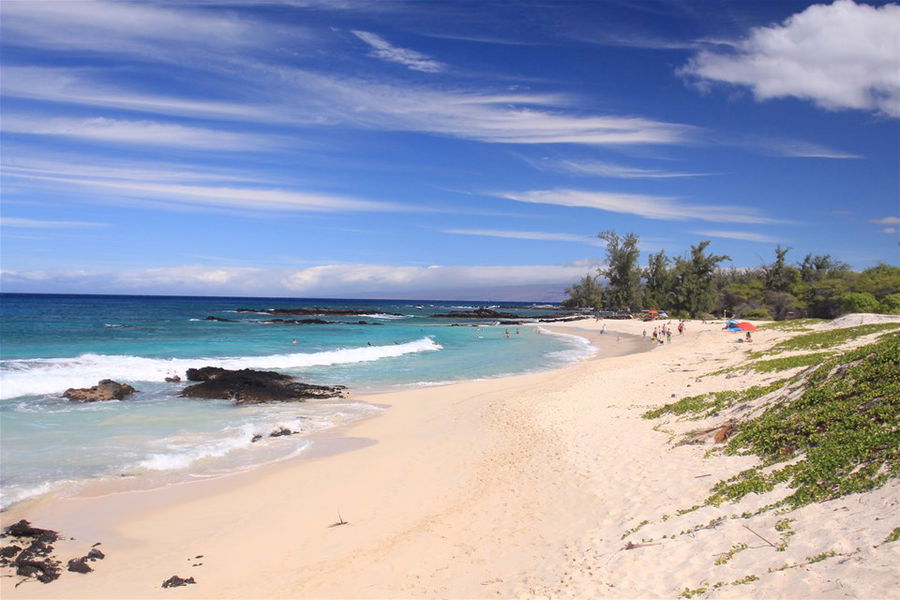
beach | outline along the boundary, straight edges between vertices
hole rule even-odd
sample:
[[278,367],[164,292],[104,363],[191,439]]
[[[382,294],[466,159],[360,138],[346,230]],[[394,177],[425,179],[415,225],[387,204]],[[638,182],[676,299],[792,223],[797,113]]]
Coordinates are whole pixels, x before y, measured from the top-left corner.
[[[766,512],[705,527],[719,517],[753,511],[766,503],[766,496],[751,495],[736,503],[677,513],[703,503],[711,485],[756,463],[752,456],[705,457],[709,445],[670,445],[670,434],[640,414],[683,396],[747,385],[747,375],[728,379],[703,375],[741,361],[749,350],[770,344],[786,334],[760,332],[749,345],[722,331],[722,323],[687,322],[686,333],[652,349],[641,333],[652,323],[590,320],[553,324],[552,330],[590,338],[599,349],[595,357],[552,371],[357,397],[387,408],[379,415],[317,435],[317,450],[306,456],[231,475],[148,490],[39,499],[14,506],[2,514],[4,527],[24,517],[36,526],[59,531],[66,539],[56,545],[58,556],[82,556],[97,541],[106,556],[89,574],[66,573],[50,585],[6,576],[1,583],[3,598],[346,598],[673,597],[703,586],[706,597],[881,598],[897,593],[899,545],[881,543],[895,526],[900,494],[896,478],[880,489],[791,511],[791,543],[779,551],[777,521],[785,516]],[[165,590],[160,584],[173,575],[196,579],[196,584]],[[716,564],[737,543],[749,547]],[[810,556],[831,552],[827,560],[807,561]]]

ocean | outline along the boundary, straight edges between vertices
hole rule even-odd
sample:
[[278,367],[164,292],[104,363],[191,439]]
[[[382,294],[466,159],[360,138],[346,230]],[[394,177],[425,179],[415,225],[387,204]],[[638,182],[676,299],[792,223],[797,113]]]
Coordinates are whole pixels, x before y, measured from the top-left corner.
[[[549,334],[538,327],[503,326],[481,320],[479,327],[450,325],[470,321],[430,317],[434,314],[491,307],[491,303],[373,300],[131,296],[0,294],[0,507],[48,492],[71,494],[94,482],[115,481],[139,488],[219,475],[301,455],[313,445],[310,434],[378,414],[383,408],[353,399],[354,395],[407,388],[421,388],[423,403],[428,401],[428,387],[457,381],[497,377],[555,368],[591,355],[593,348],[582,338]],[[350,398],[236,407],[230,400],[196,400],[177,396],[187,383],[167,383],[164,378],[203,366],[273,370],[295,376],[305,383],[349,386]],[[62,398],[66,388],[94,386],[103,378],[133,385],[139,392],[122,401],[75,403]],[[364,311],[350,316],[272,316],[266,309],[316,307]],[[526,317],[553,312],[524,303],[506,303],[499,309]],[[324,319],[324,324],[265,323],[277,319]],[[300,434],[273,438],[268,434],[284,426]]]

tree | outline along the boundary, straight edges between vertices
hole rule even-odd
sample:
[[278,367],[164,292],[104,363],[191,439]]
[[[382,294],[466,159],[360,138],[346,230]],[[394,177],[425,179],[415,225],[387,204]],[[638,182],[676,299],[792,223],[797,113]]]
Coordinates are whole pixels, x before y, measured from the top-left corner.
[[764,267],[765,275],[765,284],[766,290],[778,292],[784,292],[788,291],[789,283],[789,276],[786,264],[785,258],[791,247],[783,248],[779,245],[775,247],[776,260],[770,265]]
[[648,257],[648,265],[644,272],[645,287],[644,296],[644,306],[657,309],[668,308],[668,294],[671,288],[672,274],[668,267],[670,260],[666,255],[664,249]]
[[711,242],[707,240],[691,247],[690,257],[678,257],[675,261],[672,295],[674,307],[678,312],[696,318],[706,314],[716,305],[717,293],[714,276],[719,263],[725,260],[730,260],[730,256],[706,254],[706,249]]
[[596,277],[589,275],[585,275],[579,283],[577,283],[566,289],[566,293],[569,297],[563,301],[563,305],[569,308],[585,308],[600,309],[602,306],[602,301],[603,291]]
[[607,268],[601,272],[608,280],[608,287],[606,297],[606,305],[614,308],[635,310],[640,308],[640,286],[641,270],[637,263],[640,252],[638,248],[639,237],[632,233],[627,234],[622,238],[614,231],[609,230],[601,233],[597,236],[607,243]]

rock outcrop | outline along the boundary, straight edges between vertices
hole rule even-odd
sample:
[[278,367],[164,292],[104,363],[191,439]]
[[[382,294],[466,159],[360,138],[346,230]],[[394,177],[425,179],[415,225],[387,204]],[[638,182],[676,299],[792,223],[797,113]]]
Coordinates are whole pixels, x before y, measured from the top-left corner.
[[71,401],[85,403],[90,402],[116,400],[121,400],[139,391],[129,385],[116,382],[108,379],[103,379],[97,385],[90,388],[70,388],[65,391],[63,396]]
[[307,384],[296,381],[294,377],[270,371],[260,371],[251,369],[229,370],[217,367],[204,367],[199,369],[188,369],[186,374],[188,381],[200,382],[184,388],[181,393],[181,397],[211,399],[233,399],[236,405],[256,404],[272,402],[290,402],[337,397],[344,397],[346,386],[324,386]]
[[[298,307],[296,308],[282,308],[264,309],[242,308],[237,309],[237,312],[246,313],[254,313],[267,314],[275,316],[303,316],[307,315],[326,316],[330,315],[335,316],[360,315],[372,314],[375,310],[371,309],[346,309],[315,307]],[[385,313],[378,310],[379,314],[386,314],[394,316],[401,316],[396,313]]]

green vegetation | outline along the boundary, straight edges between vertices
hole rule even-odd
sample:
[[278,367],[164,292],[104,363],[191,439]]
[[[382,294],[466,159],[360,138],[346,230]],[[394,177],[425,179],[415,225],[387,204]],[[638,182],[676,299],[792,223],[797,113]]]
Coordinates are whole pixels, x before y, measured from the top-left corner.
[[892,531],[886,538],[883,543],[894,542],[900,540],[900,527],[895,527]]
[[680,596],[684,598],[692,598],[696,596],[700,595],[706,592],[708,588],[706,586],[702,586],[694,589],[686,588],[681,592]]
[[807,331],[811,330],[808,326],[826,322],[826,319],[808,318],[803,319],[795,319],[764,324],[759,327],[760,330],[796,331]]
[[[807,504],[874,489],[900,473],[900,334],[889,334],[876,342],[827,361],[806,377],[806,388],[800,396],[771,406],[761,415],[739,425],[737,433],[725,447],[725,454],[755,454],[763,460],[763,466],[749,469],[715,485],[706,503],[717,505],[726,501],[735,501],[750,493],[764,493],[785,482],[793,492],[774,505],[796,508]],[[778,464],[795,461],[779,468]]]
[[584,280],[569,289],[568,306],[597,308],[600,302],[605,308],[638,310],[648,308],[665,310],[674,316],[702,317],[710,313],[748,319],[782,320],[804,318],[831,319],[849,312],[875,312],[900,315],[900,267],[883,264],[858,272],[851,271],[849,266],[826,255],[806,255],[802,261],[791,265],[787,257],[791,248],[776,247],[774,262],[759,268],[747,269],[721,268],[720,264],[730,258],[708,253],[709,240],[694,245],[686,256],[669,258],[663,250],[648,256],[647,266],[642,269],[637,265],[639,237],[631,233],[621,236],[613,231],[605,231],[598,236],[607,243],[607,267],[596,273],[597,278],[606,278],[608,283],[601,296],[583,293]]
[[732,545],[730,550],[718,556],[714,563],[717,567],[725,564],[729,562],[736,554],[745,550],[749,547],[746,543],[739,543]]
[[585,275],[581,281],[566,289],[566,293],[568,297],[562,304],[569,308],[587,308],[598,309],[602,308],[603,290],[596,277],[589,275]]
[[613,230],[601,232],[598,237],[607,243],[607,268],[600,273],[608,279],[607,297],[607,305],[615,309],[628,309],[633,310],[641,307],[641,270],[637,263],[640,253],[638,246],[639,237],[632,233],[627,234],[622,238]]
[[738,368],[747,368],[762,373],[782,371],[800,367],[805,367],[818,364],[827,359],[832,354],[828,352],[805,354],[767,360],[757,361]]
[[859,326],[812,332],[796,336],[775,344],[772,348],[766,351],[750,354],[751,359],[770,354],[774,354],[786,351],[813,350],[837,346],[853,339],[875,333],[889,331],[900,327],[900,323],[873,323]]
[[768,385],[751,387],[744,390],[715,392],[684,398],[675,402],[644,412],[642,417],[646,419],[654,419],[666,414],[678,416],[686,414],[701,417],[709,416],[738,403],[752,401],[780,388],[785,383],[784,379]]
[[621,537],[622,540],[636,532],[646,525],[649,524],[649,520],[644,520],[636,526],[626,531]]
[[811,564],[822,561],[828,558],[833,557],[837,555],[837,551],[827,551],[811,557],[807,557],[807,564]]

